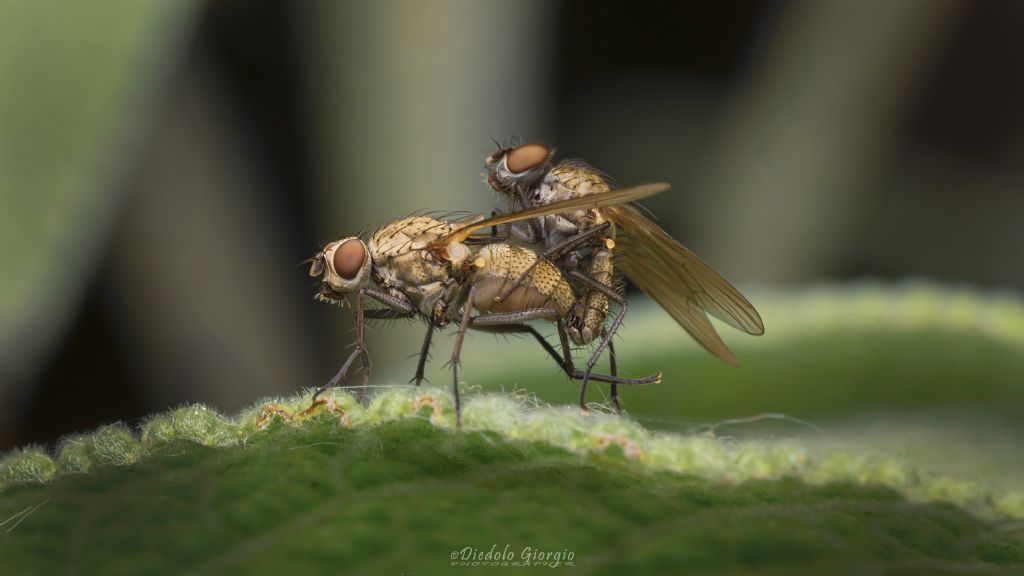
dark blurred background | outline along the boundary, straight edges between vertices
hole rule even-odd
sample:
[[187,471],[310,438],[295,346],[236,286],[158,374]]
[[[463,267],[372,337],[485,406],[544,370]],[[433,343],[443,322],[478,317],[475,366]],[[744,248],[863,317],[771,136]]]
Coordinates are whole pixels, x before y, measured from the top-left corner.
[[[561,157],[585,158],[624,184],[669,180],[674,190],[646,203],[663,226],[741,286],[791,287],[822,280],[921,277],[985,288],[1024,290],[1021,264],[1024,167],[1024,3],[1013,0],[772,2],[408,1],[60,1],[0,4],[0,451],[117,420],[134,422],[146,414],[186,402],[205,402],[229,412],[269,395],[317,385],[333,374],[349,341],[346,312],[316,304],[303,261],[322,243],[419,208],[488,211],[495,201],[482,182],[482,161],[498,140],[514,135],[554,144]],[[421,332],[417,325],[399,325],[373,337],[378,379],[406,382]]]

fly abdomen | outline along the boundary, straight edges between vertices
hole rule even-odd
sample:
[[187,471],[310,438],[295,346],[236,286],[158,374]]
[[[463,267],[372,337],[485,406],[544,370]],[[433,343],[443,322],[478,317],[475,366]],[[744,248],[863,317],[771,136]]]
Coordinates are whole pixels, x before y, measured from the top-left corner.
[[[576,345],[583,345],[589,343],[599,336],[608,314],[609,306],[609,297],[598,290],[591,289],[586,291],[574,315],[576,317],[570,320],[570,336]],[[613,278],[613,271],[612,252],[608,249],[602,248],[595,251],[589,270],[589,276],[595,281],[611,289]]]
[[554,308],[560,317],[567,315],[573,306],[574,296],[571,287],[559,270],[547,261],[540,261],[523,281],[504,298],[498,301],[498,296],[530,267],[537,259],[536,253],[524,248],[507,244],[492,244],[483,248],[477,253],[473,264],[475,269],[474,282],[477,287],[472,305],[481,312],[512,312],[543,308]]

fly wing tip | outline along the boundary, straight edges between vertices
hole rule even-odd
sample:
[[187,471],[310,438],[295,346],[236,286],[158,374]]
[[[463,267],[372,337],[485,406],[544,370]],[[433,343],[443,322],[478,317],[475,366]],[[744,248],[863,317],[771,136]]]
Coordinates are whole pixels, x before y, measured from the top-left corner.
[[759,313],[754,309],[754,320],[756,328],[756,332],[752,332],[753,335],[759,336],[764,334],[765,330],[764,322]]

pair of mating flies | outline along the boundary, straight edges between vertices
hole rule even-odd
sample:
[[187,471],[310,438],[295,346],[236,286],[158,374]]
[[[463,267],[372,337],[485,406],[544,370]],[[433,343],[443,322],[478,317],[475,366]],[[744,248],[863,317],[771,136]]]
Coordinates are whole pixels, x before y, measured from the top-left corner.
[[[763,334],[763,322],[754,307],[724,278],[630,204],[669,189],[666,183],[615,189],[604,174],[579,161],[554,162],[552,150],[536,143],[500,148],[485,160],[488,186],[507,200],[507,212],[453,221],[418,215],[397,219],[374,231],[367,242],[353,235],[328,244],[313,257],[310,276],[322,278],[317,300],[342,304],[348,295],[355,295],[355,348],[335,376],[314,395],[338,384],[358,358],[365,387],[372,369],[364,340],[364,321],[380,319],[421,318],[427,326],[414,380],[420,383],[434,330],[453,323],[459,326],[451,359],[457,426],[461,421],[458,372],[465,331],[532,335],[570,379],[580,380],[579,406],[585,408],[585,391],[589,380],[610,383],[611,402],[619,412],[617,385],[659,383],[660,372],[641,378],[618,377],[613,341],[628,307],[615,276],[621,273],[668,312],[705,349],[731,365],[738,363],[709,321],[708,313],[737,329],[753,335]],[[560,338],[561,354],[527,322],[535,320],[554,321]],[[597,342],[583,371],[573,366],[571,346],[583,346]],[[610,374],[594,373],[595,365],[606,348],[609,352]],[[611,315],[612,301],[618,309]],[[372,299],[378,306],[367,308]]]

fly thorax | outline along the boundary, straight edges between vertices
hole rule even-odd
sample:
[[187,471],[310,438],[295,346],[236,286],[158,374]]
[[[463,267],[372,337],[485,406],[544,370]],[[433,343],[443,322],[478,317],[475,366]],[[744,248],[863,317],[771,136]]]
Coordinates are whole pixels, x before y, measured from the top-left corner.
[[377,230],[372,236],[368,245],[370,251],[379,259],[396,258],[408,253],[420,250],[450,233],[452,227],[449,223],[425,216],[414,216],[396,220]]
[[549,175],[542,180],[540,184],[536,187],[530,200],[537,206],[550,204],[550,203],[571,198],[572,191],[564,186],[558,178]]
[[611,187],[604,175],[591,167],[582,163],[574,161],[567,161],[560,164],[550,171],[547,179],[551,181],[553,187],[562,198],[568,198],[609,191]]
[[387,274],[392,286],[407,294],[413,302],[417,304],[421,311],[429,314],[433,301],[441,290],[445,282],[452,276],[448,263],[443,261],[437,261],[428,250],[420,250],[403,254],[389,260],[386,266],[379,266],[383,275]]
[[384,263],[379,262],[377,266],[374,269],[374,281],[387,288],[401,289],[393,269],[388,266]]

